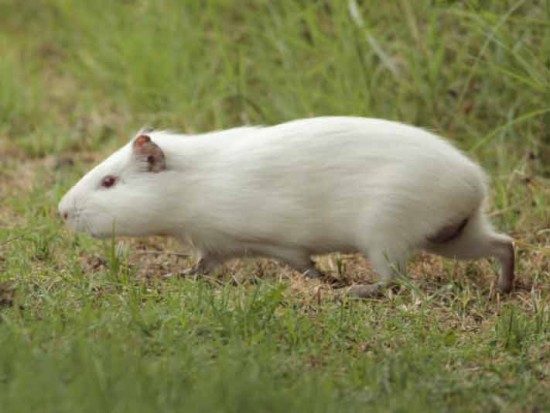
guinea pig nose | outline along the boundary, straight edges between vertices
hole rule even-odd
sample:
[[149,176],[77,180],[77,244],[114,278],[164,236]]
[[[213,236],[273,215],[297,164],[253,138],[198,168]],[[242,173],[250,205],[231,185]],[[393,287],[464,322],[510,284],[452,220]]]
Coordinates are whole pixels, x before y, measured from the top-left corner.
[[64,220],[67,220],[68,218],[68,213],[67,211],[63,211],[62,213],[61,211],[61,215]]

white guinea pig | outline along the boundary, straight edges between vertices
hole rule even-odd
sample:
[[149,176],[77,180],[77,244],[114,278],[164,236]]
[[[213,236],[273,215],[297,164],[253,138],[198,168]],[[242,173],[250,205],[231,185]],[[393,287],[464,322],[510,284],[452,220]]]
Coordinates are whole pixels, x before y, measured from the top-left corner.
[[482,209],[487,194],[486,177],[481,168],[440,137],[418,128],[386,120],[349,117],[321,117],[293,121],[270,127],[244,127],[198,135],[186,136],[157,131],[142,131],[126,145],[86,174],[60,201],[59,210],[69,227],[96,237],[167,235],[196,247],[200,258],[192,271],[206,272],[229,258],[249,255],[273,257],[310,277],[320,276],[311,259],[313,254],[361,252],[369,258],[381,281],[362,290],[361,295],[373,295],[404,271],[408,255],[417,248],[447,257],[473,259],[492,256],[499,259],[502,267],[498,285],[502,293],[512,290],[514,275],[514,247],[512,239],[493,230]]

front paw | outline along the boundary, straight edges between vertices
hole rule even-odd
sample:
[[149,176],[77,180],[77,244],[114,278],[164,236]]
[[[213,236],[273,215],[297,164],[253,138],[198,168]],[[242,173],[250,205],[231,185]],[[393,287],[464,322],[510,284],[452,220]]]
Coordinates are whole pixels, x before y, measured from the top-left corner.
[[354,285],[350,287],[345,291],[345,295],[351,297],[364,299],[371,298],[378,298],[384,295],[384,293],[386,286],[380,283],[376,283],[372,284],[362,284]]
[[309,268],[303,272],[302,271],[302,275],[306,278],[311,279],[317,279],[322,278],[325,276],[320,271],[315,268]]
[[166,279],[176,277],[184,278],[191,277],[195,277],[199,275],[201,273],[197,270],[196,266],[193,266],[193,267],[182,270],[184,271],[170,272],[162,275],[161,277],[162,279]]

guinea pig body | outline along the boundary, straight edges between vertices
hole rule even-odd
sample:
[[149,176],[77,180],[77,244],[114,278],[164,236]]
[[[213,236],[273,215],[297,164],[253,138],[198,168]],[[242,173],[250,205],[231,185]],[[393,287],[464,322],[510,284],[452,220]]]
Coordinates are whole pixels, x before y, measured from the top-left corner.
[[308,276],[319,276],[310,256],[332,252],[360,252],[367,256],[382,280],[369,294],[404,271],[408,255],[418,248],[448,257],[471,259],[494,256],[503,264],[498,286],[504,292],[511,291],[514,274],[514,248],[511,238],[494,231],[482,210],[487,193],[486,177],[481,168],[444,140],[422,129],[386,120],[348,117],[325,117],[298,120],[270,127],[245,127],[193,136],[184,136],[161,132],[143,132],[84,176],[62,199],[58,209],[71,228],[99,237],[163,235],[172,236],[197,248],[200,258],[194,271],[208,271],[228,258],[250,255],[275,257]]

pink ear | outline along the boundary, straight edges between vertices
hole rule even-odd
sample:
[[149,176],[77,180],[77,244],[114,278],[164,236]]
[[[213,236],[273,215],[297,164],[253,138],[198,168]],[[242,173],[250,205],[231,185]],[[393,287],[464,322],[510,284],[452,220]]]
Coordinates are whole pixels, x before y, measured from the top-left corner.
[[133,141],[133,148],[135,156],[140,160],[145,162],[148,172],[160,172],[166,168],[165,157],[161,148],[154,142],[151,139],[148,135],[140,135]]
[[134,148],[137,149],[141,149],[144,144],[150,142],[151,142],[151,138],[147,135],[141,135],[137,137],[134,142]]

